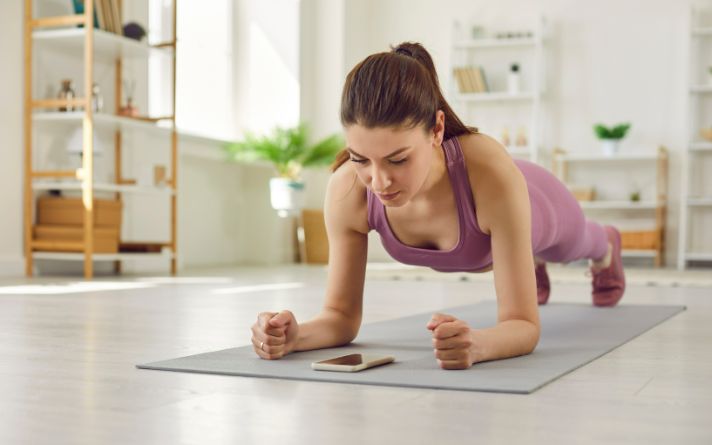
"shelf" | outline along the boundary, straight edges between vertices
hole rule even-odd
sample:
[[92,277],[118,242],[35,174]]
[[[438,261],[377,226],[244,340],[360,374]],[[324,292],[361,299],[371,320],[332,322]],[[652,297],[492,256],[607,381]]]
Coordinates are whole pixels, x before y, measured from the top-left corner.
[[712,198],[688,198],[688,205],[690,206],[703,207],[712,206]]
[[515,148],[505,147],[507,151],[510,155],[526,156],[530,156],[531,150],[527,148]]
[[534,93],[524,93],[512,94],[505,92],[486,92],[484,93],[459,93],[455,95],[455,100],[471,102],[507,102],[528,101],[532,101],[536,98]]
[[[704,258],[695,258],[696,254],[687,253],[689,246],[700,246],[700,233],[694,228],[705,225],[703,221],[712,207],[712,197],[700,196],[701,192],[693,186],[708,173],[702,169],[696,168],[706,153],[712,152],[712,143],[703,137],[703,128],[695,124],[687,126],[688,147],[682,153],[682,169],[679,174],[682,179],[679,213],[679,222],[676,227],[678,236],[677,245],[677,269],[685,270],[687,260],[694,259],[712,260],[712,253]],[[706,74],[707,69],[704,55],[708,52],[706,47],[709,42],[700,38],[712,36],[712,28],[708,23],[709,8],[696,5],[689,5],[690,33],[687,38],[687,52],[691,56],[687,57],[685,71],[689,73],[695,73],[695,77],[684,81],[687,91],[684,97],[687,110],[685,121],[690,123],[707,121],[705,110],[712,95],[712,82]]]
[[[105,183],[93,183],[93,190],[96,192],[128,193],[145,194],[161,194],[172,195],[176,192],[169,186],[159,187],[151,186],[129,185]],[[78,181],[50,181],[42,180],[40,181],[34,181],[32,184],[32,190],[71,190],[82,191],[82,183]]]
[[686,252],[684,255],[684,259],[688,261],[712,261],[712,253],[704,253]]
[[[152,55],[172,55],[172,49],[164,47],[155,49],[146,43],[105,31],[94,29],[94,51],[95,57],[107,59],[112,61],[119,58],[147,58]],[[33,40],[39,45],[54,49],[63,49],[77,51],[84,51],[85,28],[62,28],[60,29],[37,30],[32,33]]]
[[505,39],[487,38],[464,40],[455,43],[454,48],[458,49],[495,48],[518,47],[535,47],[537,44],[537,40],[533,37],[526,38],[509,38]]
[[579,201],[579,203],[583,209],[612,210],[652,210],[656,209],[658,205],[655,201],[643,201],[639,202],[623,201],[614,201]]
[[691,31],[693,36],[703,37],[707,37],[712,36],[712,27],[700,27],[699,28],[695,28]]
[[[140,259],[150,259],[163,260],[173,258],[175,255],[171,253],[169,249],[164,249],[164,251],[159,253],[118,253],[114,254],[100,253],[92,254],[92,261],[120,261]],[[84,253],[60,252],[50,252],[32,251],[33,259],[57,260],[74,261],[84,261]]]
[[[101,113],[94,113],[93,118],[94,122],[97,127],[106,128],[117,130],[137,130],[155,132],[161,135],[169,135],[172,131],[172,124],[170,120],[161,121],[160,125],[153,122],[140,119]],[[34,122],[39,123],[76,124],[81,124],[84,117],[84,111],[73,111],[65,112],[56,111],[52,112],[36,112],[31,115]]]
[[652,258],[656,257],[656,250],[646,250],[626,249],[622,249],[622,257],[648,258]]
[[712,85],[694,85],[690,87],[690,93],[697,94],[707,94],[712,93]]
[[639,154],[632,153],[630,154],[618,154],[613,156],[597,155],[584,154],[580,155],[574,154],[556,154],[555,156],[558,160],[570,162],[605,162],[628,161],[655,161],[659,158],[657,154],[647,154],[643,153]]
[[[142,145],[145,151],[164,138],[170,148],[165,168],[175,167],[180,152],[175,124],[177,37],[177,0],[167,0],[162,3],[163,25],[154,30],[169,37],[167,41],[151,44],[147,37],[140,41],[94,27],[89,13],[35,18],[35,1],[25,1],[24,25],[26,40],[24,46],[24,101],[30,108],[24,116],[24,127],[31,134],[24,141],[24,177],[28,179],[24,188],[24,237],[29,240],[24,246],[26,275],[33,276],[33,259],[50,259],[80,261],[86,260],[84,239],[105,252],[112,250],[113,246],[101,245],[96,234],[81,229],[82,239],[58,240],[34,239],[33,213],[36,199],[48,190],[72,191],[69,195],[90,199],[92,194],[144,194],[162,200],[169,196],[170,214],[165,223],[169,225],[170,240],[159,244],[164,248],[160,253],[153,252],[91,253],[92,260],[101,261],[120,261],[138,258],[170,259],[170,271],[174,276],[177,271],[177,254],[175,250],[177,234],[177,168],[171,168],[171,178],[155,186],[148,164],[140,183],[126,180],[114,183],[113,175],[121,176],[123,145]],[[90,98],[82,94],[72,99],[36,98],[32,94],[45,94],[36,89],[38,78],[56,70],[57,63],[73,68],[74,76],[86,85],[109,78],[113,88],[102,88],[118,97],[123,96],[124,70],[135,71],[133,64],[157,61],[167,64],[160,69],[163,85],[174,86],[162,101],[166,105],[167,115],[135,118],[115,115],[116,109],[107,107],[104,113],[88,112]],[[108,175],[98,175],[93,162],[85,162],[80,170],[56,165],[59,161],[47,156],[47,146],[34,153],[32,134],[61,133],[68,137],[68,152],[74,154],[81,149],[88,134],[83,129],[95,133],[93,153],[100,154],[111,131],[115,156],[102,163]],[[156,210],[148,207],[135,217],[156,225]],[[136,142],[133,137],[121,138],[122,132],[142,132],[149,140]],[[84,263],[84,278],[91,279],[94,275],[92,261]],[[112,15],[122,18],[125,2],[117,1]],[[149,7],[143,4],[135,13],[147,15]],[[33,164],[41,159],[47,163],[40,168]],[[59,112],[64,106],[79,111]],[[113,168],[103,164],[113,163]],[[135,250],[141,246],[129,246]],[[147,158],[138,162],[148,162]]]
[[704,152],[708,151],[712,151],[712,142],[696,142],[691,144],[689,148],[690,150],[691,151]]

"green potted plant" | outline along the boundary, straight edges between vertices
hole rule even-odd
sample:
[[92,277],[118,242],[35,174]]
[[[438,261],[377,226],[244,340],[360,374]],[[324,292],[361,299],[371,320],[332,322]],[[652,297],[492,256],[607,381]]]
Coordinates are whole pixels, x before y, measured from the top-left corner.
[[610,128],[600,124],[594,125],[594,130],[597,136],[602,142],[602,149],[605,156],[613,156],[617,153],[620,140],[623,139],[630,128],[631,124],[629,123],[622,123]]
[[330,164],[344,145],[342,138],[336,134],[327,137],[314,144],[308,142],[308,128],[306,124],[302,123],[294,127],[288,128],[275,127],[270,133],[260,136],[248,132],[242,140],[225,145],[225,149],[230,159],[235,161],[244,162],[266,161],[271,163],[275,169],[276,176],[270,180],[270,190],[271,204],[281,217],[285,217],[292,213],[299,212],[303,206],[305,184],[301,177],[302,168],[322,166]]

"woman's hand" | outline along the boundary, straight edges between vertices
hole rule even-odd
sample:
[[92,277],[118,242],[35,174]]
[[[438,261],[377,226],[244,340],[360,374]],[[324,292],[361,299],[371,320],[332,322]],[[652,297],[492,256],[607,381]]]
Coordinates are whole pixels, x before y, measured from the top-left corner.
[[251,340],[255,351],[260,358],[270,360],[279,359],[293,351],[296,345],[298,337],[299,326],[292,312],[285,310],[278,313],[268,312],[259,313],[256,323],[252,327],[252,336]]
[[481,346],[477,340],[473,330],[469,327],[467,323],[452,316],[444,314],[436,313],[428,323],[426,327],[432,331],[432,339],[435,356],[438,361],[439,366],[444,369],[467,369],[482,356],[481,351]]

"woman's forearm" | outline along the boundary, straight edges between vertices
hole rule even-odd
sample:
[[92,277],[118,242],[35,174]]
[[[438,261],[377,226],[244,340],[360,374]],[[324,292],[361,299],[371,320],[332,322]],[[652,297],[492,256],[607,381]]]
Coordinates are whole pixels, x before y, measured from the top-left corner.
[[474,355],[475,361],[487,361],[514,357],[531,353],[538,343],[540,331],[537,325],[529,321],[523,320],[509,320],[498,323],[495,327],[483,329],[473,329],[473,344],[476,349]]
[[325,310],[311,320],[299,324],[299,328],[298,339],[294,351],[304,351],[338,346],[350,343],[356,336],[358,332],[360,324],[360,320],[353,320],[349,319],[343,314],[337,311],[329,310]]

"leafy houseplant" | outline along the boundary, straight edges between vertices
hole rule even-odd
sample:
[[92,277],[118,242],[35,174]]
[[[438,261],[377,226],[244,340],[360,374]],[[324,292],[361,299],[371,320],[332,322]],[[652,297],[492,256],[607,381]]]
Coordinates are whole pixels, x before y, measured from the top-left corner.
[[269,162],[274,166],[277,176],[270,180],[271,199],[272,207],[277,210],[280,216],[286,216],[290,213],[299,211],[303,205],[304,183],[301,178],[301,173],[303,168],[323,166],[330,164],[344,145],[341,137],[335,134],[327,137],[314,144],[308,143],[308,128],[303,122],[294,127],[288,128],[277,127],[268,134],[260,136],[247,132],[243,140],[227,144],[225,149],[231,160],[245,162],[265,161]]
[[624,138],[631,126],[631,123],[623,123],[610,128],[609,128],[601,124],[594,125],[594,130],[597,136],[602,142],[602,147],[603,151],[606,156],[613,156],[618,150],[618,144],[620,140]]

